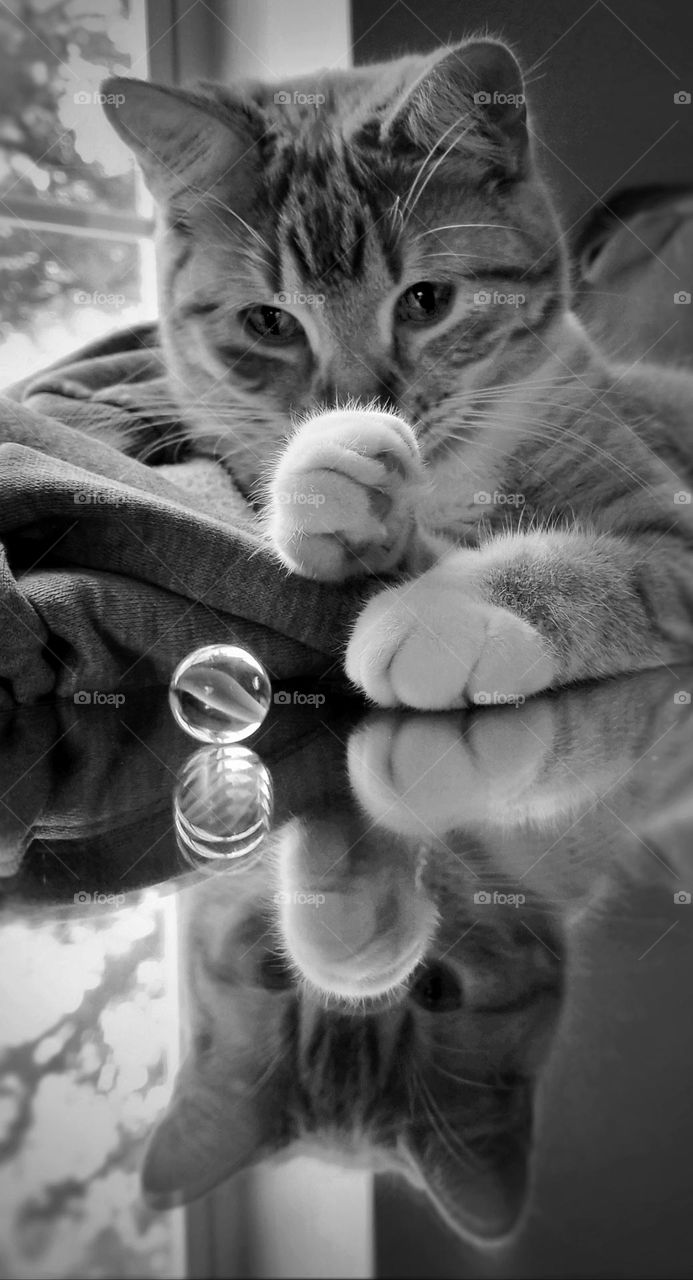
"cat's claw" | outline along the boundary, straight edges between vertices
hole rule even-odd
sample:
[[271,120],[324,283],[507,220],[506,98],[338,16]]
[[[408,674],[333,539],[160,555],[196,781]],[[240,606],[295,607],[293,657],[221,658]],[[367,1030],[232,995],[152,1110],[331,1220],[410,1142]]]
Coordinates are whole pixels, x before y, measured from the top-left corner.
[[270,485],[268,510],[270,538],[285,564],[305,576],[330,581],[394,571],[402,564],[413,529],[416,493],[423,477],[416,437],[410,427],[396,415],[372,411],[335,410],[316,416],[302,426],[289,443]]
[[380,706],[403,706],[423,710],[444,710],[475,704],[511,703],[552,686],[557,674],[555,655],[542,635],[532,626],[508,610],[493,606],[466,592],[463,584],[438,566],[414,581],[383,590],[366,605],[355,626],[347,648],[346,671],[351,681]]

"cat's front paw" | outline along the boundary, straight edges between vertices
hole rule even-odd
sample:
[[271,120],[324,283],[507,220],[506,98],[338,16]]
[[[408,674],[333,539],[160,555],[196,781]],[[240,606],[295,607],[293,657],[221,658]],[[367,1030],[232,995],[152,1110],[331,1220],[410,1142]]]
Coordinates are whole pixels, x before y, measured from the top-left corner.
[[380,706],[403,706],[424,710],[444,710],[475,704],[512,702],[552,686],[557,675],[556,659],[548,643],[535,628],[508,610],[488,604],[453,573],[440,565],[412,581],[383,591],[368,603],[356,624],[347,648],[346,671],[352,681]]
[[400,417],[383,412],[335,410],[316,416],[303,425],[289,443],[269,487],[269,536],[285,564],[305,576],[330,582],[395,570],[402,562],[413,529],[417,488],[423,475],[415,434]]

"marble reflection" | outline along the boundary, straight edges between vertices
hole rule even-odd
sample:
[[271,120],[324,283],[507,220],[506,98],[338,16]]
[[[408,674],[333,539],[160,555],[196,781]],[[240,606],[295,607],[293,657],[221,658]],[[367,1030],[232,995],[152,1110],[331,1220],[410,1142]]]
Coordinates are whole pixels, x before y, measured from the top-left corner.
[[195,869],[214,869],[242,859],[244,864],[250,856],[259,857],[271,827],[273,799],[270,773],[254,751],[236,744],[203,748],[192,755],[180,769],[178,784],[174,793],[174,821],[179,848],[186,862]]
[[693,714],[679,675],[657,671],[512,706],[441,715],[373,712],[340,738],[333,723],[299,756],[303,790],[281,771],[276,825],[258,863],[193,884],[180,898],[190,1045],[170,1106],[152,1136],[142,1176],[149,1200],[161,1207],[192,1199],[257,1161],[308,1152],[403,1176],[424,1191],[458,1235],[495,1241],[516,1230],[528,1201],[536,1112],[570,991],[583,920],[616,898],[623,913],[631,895],[648,886],[653,913],[665,921],[691,887]]

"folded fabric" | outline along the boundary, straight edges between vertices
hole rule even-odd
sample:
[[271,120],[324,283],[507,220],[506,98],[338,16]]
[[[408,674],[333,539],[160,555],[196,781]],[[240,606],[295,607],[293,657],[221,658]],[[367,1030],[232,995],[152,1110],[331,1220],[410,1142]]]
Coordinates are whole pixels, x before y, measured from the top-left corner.
[[[224,474],[215,490],[187,459],[176,461],[166,441],[176,431],[158,408],[163,376],[153,327],[126,333],[80,352],[75,358],[17,386],[0,403],[0,703],[28,703],[90,691],[141,687],[168,681],[176,663],[196,646],[224,640],[250,647],[276,679],[337,673],[348,630],[370,588],[364,584],[322,585],[288,574],[267,549],[254,512]],[[155,451],[163,465],[145,465],[129,454]]]

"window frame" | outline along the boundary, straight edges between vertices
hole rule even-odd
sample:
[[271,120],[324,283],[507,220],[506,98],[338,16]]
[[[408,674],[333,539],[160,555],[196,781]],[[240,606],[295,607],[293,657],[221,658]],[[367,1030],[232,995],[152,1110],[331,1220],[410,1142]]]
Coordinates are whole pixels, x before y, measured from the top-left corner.
[[[43,199],[28,197],[14,198],[10,194],[7,198],[0,196],[0,225],[33,231],[55,232],[122,241],[138,241],[151,239],[155,229],[155,218],[136,212],[116,212],[105,209],[66,204],[49,198]],[[209,41],[210,13],[205,21],[185,22],[186,12],[182,6],[182,0],[144,0],[146,41],[147,73],[149,78],[171,84],[179,83],[186,73],[185,63],[192,61],[191,55],[199,54]],[[205,31],[204,46],[201,38],[201,28]]]

